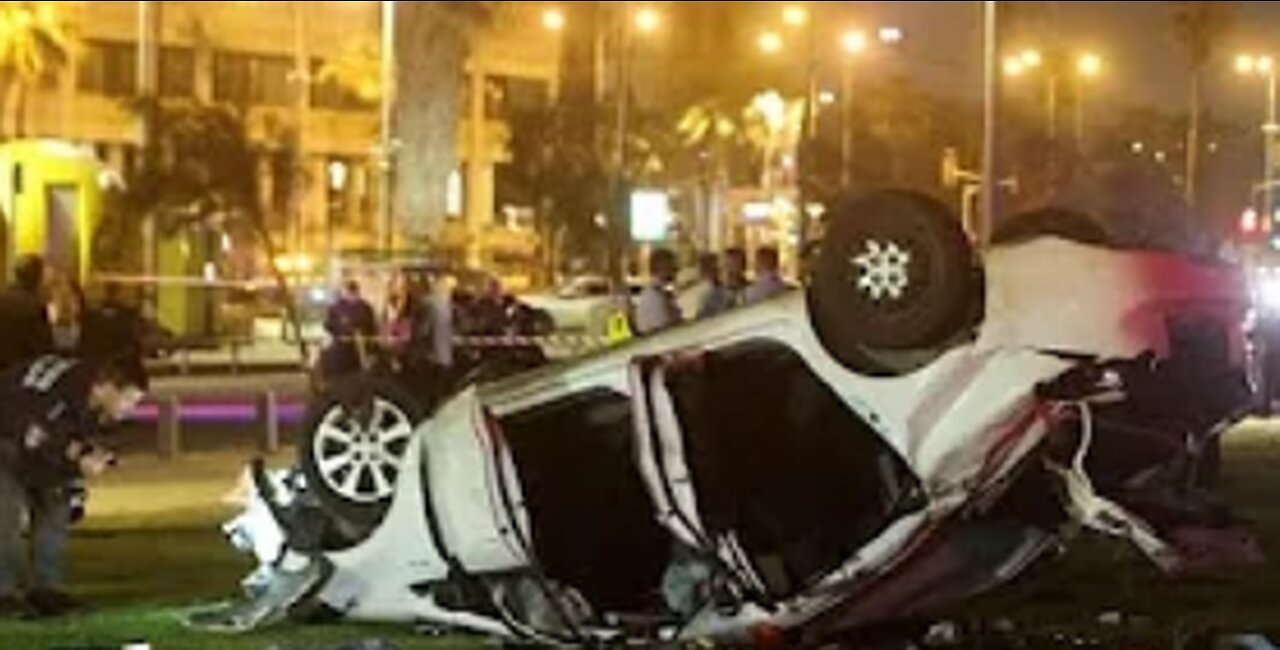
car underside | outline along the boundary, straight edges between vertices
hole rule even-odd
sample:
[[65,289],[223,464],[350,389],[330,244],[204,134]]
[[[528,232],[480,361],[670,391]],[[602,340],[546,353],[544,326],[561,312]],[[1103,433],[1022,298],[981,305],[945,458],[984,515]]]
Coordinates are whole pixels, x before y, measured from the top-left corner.
[[[257,471],[256,492],[227,534],[264,564],[246,584],[251,599],[211,623],[223,629],[246,630],[317,609],[345,619],[402,623],[551,643],[710,641],[733,644],[804,645],[931,612],[1001,586],[1087,529],[1134,544],[1165,572],[1188,573],[1260,558],[1247,526],[1210,497],[1219,439],[1251,406],[1240,333],[1245,299],[1234,269],[1173,254],[1112,249],[1055,237],[1037,237],[976,254],[943,208],[915,195],[885,192],[838,209],[810,287],[773,302],[642,340],[593,357],[462,392],[390,446],[377,437],[377,406],[398,401],[372,388],[369,406],[338,404],[330,425],[360,429],[360,444],[333,442],[346,464],[314,463],[311,473]],[[392,483],[381,500],[345,503],[340,487]],[[376,478],[371,467],[394,463],[395,471]]]

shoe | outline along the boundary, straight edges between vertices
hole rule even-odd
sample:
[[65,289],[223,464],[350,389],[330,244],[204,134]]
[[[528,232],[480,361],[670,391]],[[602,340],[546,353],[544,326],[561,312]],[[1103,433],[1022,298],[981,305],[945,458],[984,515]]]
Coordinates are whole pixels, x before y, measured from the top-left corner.
[[34,591],[28,595],[27,602],[37,618],[56,618],[75,613],[84,609],[83,603],[62,592],[54,591]]
[[6,621],[25,620],[31,618],[33,613],[31,608],[26,601],[16,597],[8,596],[10,597],[0,597],[0,621]]

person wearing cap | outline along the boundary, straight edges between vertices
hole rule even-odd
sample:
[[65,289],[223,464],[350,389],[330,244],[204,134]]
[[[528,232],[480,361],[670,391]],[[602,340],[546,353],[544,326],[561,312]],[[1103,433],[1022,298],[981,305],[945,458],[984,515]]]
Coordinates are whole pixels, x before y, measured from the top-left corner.
[[[77,515],[77,498],[84,498],[78,490],[84,480],[98,476],[115,464],[115,456],[97,443],[107,426],[120,422],[140,403],[148,388],[148,379],[140,358],[128,355],[92,364],[61,356],[43,356],[0,373],[0,618],[56,617],[78,610],[78,603],[67,594],[63,566],[69,531]],[[31,586],[23,599],[18,583],[25,554],[21,525],[25,514],[29,525],[32,548]]]

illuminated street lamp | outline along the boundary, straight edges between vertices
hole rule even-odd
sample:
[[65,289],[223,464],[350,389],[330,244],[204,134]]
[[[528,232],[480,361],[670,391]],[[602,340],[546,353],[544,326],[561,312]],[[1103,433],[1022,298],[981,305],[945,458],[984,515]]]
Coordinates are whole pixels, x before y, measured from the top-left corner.
[[809,24],[809,13],[807,9],[801,6],[788,6],[783,11],[782,15],[784,24],[790,27],[802,27]]
[[1101,75],[1103,68],[1103,61],[1100,56],[1093,53],[1085,53],[1079,56],[1076,65],[1077,98],[1076,111],[1076,141],[1082,153],[1086,146],[1086,139],[1088,87],[1089,82]]
[[567,18],[563,10],[558,8],[552,8],[544,11],[542,18],[543,27],[549,31],[556,32],[563,31],[567,26]]
[[898,44],[904,41],[905,37],[905,31],[898,27],[889,26],[881,28],[878,33],[878,37],[881,42],[888,45]]
[[643,33],[651,33],[656,31],[661,27],[662,21],[661,14],[655,9],[646,7],[636,12],[634,20],[636,29]]
[[781,35],[776,32],[765,32],[758,38],[758,46],[762,52],[772,55],[780,53],[785,48],[785,42]]
[[1275,197],[1277,132],[1280,128],[1277,124],[1277,81],[1278,71],[1275,59],[1270,56],[1258,56],[1245,54],[1236,58],[1236,69],[1239,74],[1251,77],[1260,77],[1265,78],[1267,89],[1266,121],[1263,127],[1265,153],[1264,157],[1263,192],[1264,201],[1263,210],[1264,217],[1269,223],[1275,218],[1276,204]]
[[842,35],[841,40],[841,46],[846,55],[856,56],[865,52],[869,46],[869,39],[866,33],[862,31],[849,31]]

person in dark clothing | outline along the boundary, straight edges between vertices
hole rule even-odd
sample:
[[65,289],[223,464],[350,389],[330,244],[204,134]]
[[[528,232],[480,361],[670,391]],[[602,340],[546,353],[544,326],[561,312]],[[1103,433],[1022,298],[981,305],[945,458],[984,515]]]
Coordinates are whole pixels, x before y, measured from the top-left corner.
[[333,340],[323,354],[321,361],[321,370],[326,381],[362,373],[369,368],[371,347],[378,337],[378,325],[374,309],[361,295],[359,285],[352,280],[345,284],[342,294],[329,311],[325,323],[326,332]]
[[46,271],[43,259],[34,256],[22,259],[14,269],[15,285],[0,294],[0,348],[0,371],[53,351],[54,347],[53,336],[44,295]]
[[129,303],[122,295],[119,286],[109,285],[101,304],[85,310],[78,354],[81,359],[90,362],[101,362],[116,356],[128,354],[143,358],[147,355],[144,320],[139,309]]
[[[0,617],[59,616],[78,609],[78,604],[66,594],[62,560],[73,515],[75,491],[84,480],[101,474],[116,462],[111,452],[96,445],[103,428],[122,419],[139,404],[149,384],[139,358],[128,356],[92,366],[69,358],[49,355],[12,368],[0,374]],[[23,563],[22,520],[24,512],[28,517],[33,549],[32,585],[25,602],[19,598],[18,576]]]

